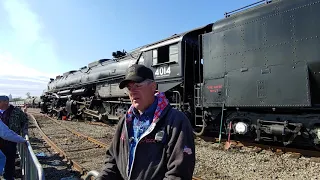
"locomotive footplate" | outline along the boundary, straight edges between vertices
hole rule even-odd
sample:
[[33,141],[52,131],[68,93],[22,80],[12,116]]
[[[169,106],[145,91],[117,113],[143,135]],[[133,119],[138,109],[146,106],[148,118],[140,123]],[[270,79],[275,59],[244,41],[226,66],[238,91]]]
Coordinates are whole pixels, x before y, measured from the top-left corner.
[[[296,137],[301,134],[300,131],[302,127],[302,123],[289,123],[288,121],[280,122],[274,121],[270,121],[258,119],[257,121],[256,132],[257,136],[256,141],[264,140],[279,141],[283,142],[283,145],[287,146],[285,145],[291,144]],[[269,137],[273,135],[272,139]],[[269,135],[266,138],[265,135]]]

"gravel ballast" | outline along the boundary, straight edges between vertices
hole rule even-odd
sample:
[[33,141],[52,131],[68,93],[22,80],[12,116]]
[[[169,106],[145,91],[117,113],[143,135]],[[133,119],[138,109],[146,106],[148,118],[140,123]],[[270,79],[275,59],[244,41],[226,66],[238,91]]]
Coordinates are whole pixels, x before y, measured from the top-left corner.
[[30,142],[35,155],[37,155],[38,160],[42,166],[44,172],[45,178],[45,179],[56,180],[60,180],[64,178],[80,179],[80,174],[77,172],[72,170],[72,169],[69,164],[52,149],[46,143],[42,138],[37,128],[31,119],[29,122],[29,130],[28,130]]
[[[298,179],[320,179],[319,173],[320,165],[315,158],[309,158],[303,157],[297,158],[293,158],[288,154],[279,155],[273,152],[265,150],[257,152],[251,150],[253,149],[244,147],[235,149],[225,150],[217,143],[207,142],[199,138],[195,138],[196,146],[196,165],[194,173],[194,176],[209,180],[218,179],[291,179],[289,180]],[[69,127],[86,135],[100,140],[107,144],[111,142],[113,133],[115,130],[116,126],[106,126],[92,125],[82,122],[58,121]],[[102,167],[102,163],[101,159],[104,159],[104,154],[100,153],[98,158],[91,161],[97,163],[91,167]],[[38,149],[33,147],[35,151],[39,151]],[[69,168],[66,172],[70,172]],[[39,145],[36,146],[41,148]]]
[[208,180],[215,179],[291,179],[289,180],[298,179],[320,179],[319,175],[320,163],[314,162],[317,159],[304,157],[296,158],[291,158],[289,154],[278,155],[273,152],[267,150],[263,150],[257,153],[250,148],[243,147],[240,149],[232,150],[234,149],[227,150],[223,150],[221,146],[217,143],[210,143],[198,138],[195,140],[196,144],[196,166],[194,175]]

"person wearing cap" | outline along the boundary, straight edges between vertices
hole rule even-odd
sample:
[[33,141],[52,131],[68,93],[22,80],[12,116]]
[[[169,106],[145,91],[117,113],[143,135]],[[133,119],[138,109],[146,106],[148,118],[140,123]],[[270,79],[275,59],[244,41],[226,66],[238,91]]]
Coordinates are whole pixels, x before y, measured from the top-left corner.
[[[22,137],[14,132],[15,131],[10,130],[2,121],[1,119],[0,122],[0,137],[5,140],[17,143],[24,143],[28,141]],[[0,149],[0,176],[4,175],[3,174],[6,161],[6,157]]]
[[128,68],[125,79],[119,85],[120,89],[126,88],[132,104],[124,116],[119,122],[111,144],[106,153],[106,159],[104,166],[96,179],[98,180],[121,179],[137,179],[142,180],[165,179],[178,179],[191,180],[195,165],[195,148],[193,132],[191,124],[189,120],[184,113],[173,108],[163,92],[156,92],[157,86],[154,80],[153,71],[142,65],[134,64]]
[[[0,113],[0,118],[4,124],[8,126],[11,130],[20,135],[24,135],[27,134],[28,124],[28,119],[26,115],[21,109],[10,104],[9,105],[9,100],[8,96],[2,95],[0,95],[0,109],[4,111],[1,115]],[[3,177],[6,179],[14,179],[15,173],[15,160],[16,156],[17,144],[14,142],[9,141],[5,140],[2,138],[0,138],[0,150],[3,152],[6,157],[6,163]]]
[[22,108],[22,111],[25,113],[27,113],[27,110],[28,108],[26,104],[24,104]]

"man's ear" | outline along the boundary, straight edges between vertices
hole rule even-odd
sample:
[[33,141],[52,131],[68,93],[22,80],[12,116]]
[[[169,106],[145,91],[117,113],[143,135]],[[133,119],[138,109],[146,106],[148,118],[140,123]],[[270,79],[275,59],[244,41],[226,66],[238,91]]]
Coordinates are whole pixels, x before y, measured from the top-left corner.
[[155,92],[157,89],[157,83],[153,82],[152,85],[152,90]]

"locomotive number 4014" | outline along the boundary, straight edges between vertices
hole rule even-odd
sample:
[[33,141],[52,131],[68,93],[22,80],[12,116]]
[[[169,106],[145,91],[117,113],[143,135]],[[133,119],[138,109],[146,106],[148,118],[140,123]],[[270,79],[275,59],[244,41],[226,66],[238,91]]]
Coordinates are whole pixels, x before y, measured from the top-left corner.
[[169,76],[171,73],[170,66],[166,67],[162,66],[163,67],[158,67],[155,72],[155,76]]

